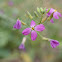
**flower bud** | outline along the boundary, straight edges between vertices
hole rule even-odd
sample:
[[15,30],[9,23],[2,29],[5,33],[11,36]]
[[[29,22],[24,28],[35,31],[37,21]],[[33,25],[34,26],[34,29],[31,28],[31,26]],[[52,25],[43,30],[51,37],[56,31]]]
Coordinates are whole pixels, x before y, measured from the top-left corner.
[[51,8],[50,7],[47,11],[47,14],[49,12]]
[[41,13],[43,10],[43,8],[40,8]]
[[49,22],[53,17],[53,12],[48,18]]
[[48,17],[46,15],[46,17],[42,19],[41,23],[45,22],[46,21]]
[[31,20],[33,17],[28,11],[27,11],[27,14]]
[[44,14],[44,12],[43,8],[40,8],[41,13]]
[[40,13],[40,8],[37,7],[37,12]]
[[46,12],[46,8],[44,8],[44,12]]
[[22,21],[20,22],[24,25],[25,25],[27,24]]
[[36,11],[34,11],[35,16],[38,17],[39,17]]

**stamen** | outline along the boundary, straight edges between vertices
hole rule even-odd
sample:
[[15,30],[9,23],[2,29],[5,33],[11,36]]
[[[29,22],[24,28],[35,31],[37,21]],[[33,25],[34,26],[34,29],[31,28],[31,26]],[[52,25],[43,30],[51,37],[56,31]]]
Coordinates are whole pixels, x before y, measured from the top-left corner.
[[34,30],[34,27],[30,28],[33,30]]
[[53,11],[56,12],[58,10]]

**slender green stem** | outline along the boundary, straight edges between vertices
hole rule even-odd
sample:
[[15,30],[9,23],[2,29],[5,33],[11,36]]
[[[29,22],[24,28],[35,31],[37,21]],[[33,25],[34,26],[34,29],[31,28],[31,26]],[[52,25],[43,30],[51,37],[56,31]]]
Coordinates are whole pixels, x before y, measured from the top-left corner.
[[40,37],[42,38],[44,37],[37,32]]

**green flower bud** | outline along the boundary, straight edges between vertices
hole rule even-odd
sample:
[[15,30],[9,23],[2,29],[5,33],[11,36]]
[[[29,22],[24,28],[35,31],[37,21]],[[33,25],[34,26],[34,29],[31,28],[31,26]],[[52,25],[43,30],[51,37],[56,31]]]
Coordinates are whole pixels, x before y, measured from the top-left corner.
[[40,8],[37,7],[37,12],[40,13]]
[[27,13],[30,19],[34,18],[33,17],[27,10]]
[[46,11],[46,8],[42,9],[41,7],[40,10],[43,15]]
[[49,22],[53,17],[53,12],[48,18]]
[[21,19],[21,23],[24,25],[26,25],[26,23],[24,23]]
[[51,8],[50,7],[47,11],[47,14],[49,12]]
[[39,17],[36,11],[34,11],[35,16],[38,17]]
[[46,10],[46,8],[44,8],[44,13]]
[[40,8],[41,13],[43,10],[43,8]]
[[46,21],[48,17],[46,15],[46,17],[42,19],[41,23],[45,22]]

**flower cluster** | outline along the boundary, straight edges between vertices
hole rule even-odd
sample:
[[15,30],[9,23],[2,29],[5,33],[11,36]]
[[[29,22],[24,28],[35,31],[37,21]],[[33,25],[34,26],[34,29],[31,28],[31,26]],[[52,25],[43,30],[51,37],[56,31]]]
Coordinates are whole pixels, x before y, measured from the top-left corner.
[[[41,18],[40,24],[36,25],[35,21],[32,20],[31,22],[30,27],[27,28],[23,30],[22,33],[23,35],[27,35],[31,33],[31,39],[32,41],[35,41],[37,37],[37,31],[42,32],[43,30],[45,30],[45,26],[41,23],[41,21],[44,21],[45,22],[45,19],[47,19],[48,20],[48,18],[50,18],[50,21],[51,23],[54,23],[53,18],[54,17],[55,19],[59,19],[59,17],[62,17],[61,13],[57,12],[58,11],[52,8],[49,10],[49,9],[46,9],[46,10],[44,9],[44,12],[42,8],[40,12],[40,9],[38,8],[38,12],[44,14],[45,12],[47,16],[47,18],[44,19]],[[43,37],[42,39],[50,41],[50,43],[52,48],[56,48],[59,45],[59,42],[56,40],[45,38]],[[24,24],[18,18],[16,24],[13,26],[14,29],[20,29],[22,24]],[[19,49],[25,49],[25,45],[24,45],[26,40],[23,40],[20,46],[19,46]],[[32,17],[30,13],[28,13],[29,17]],[[38,16],[37,13],[35,12],[35,15],[37,15]],[[24,37],[23,39],[25,39]],[[60,16],[58,17],[58,16]],[[31,18],[31,19],[33,19]]]

